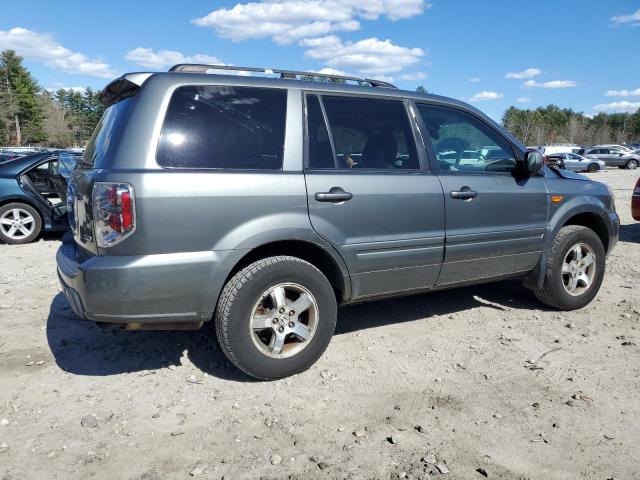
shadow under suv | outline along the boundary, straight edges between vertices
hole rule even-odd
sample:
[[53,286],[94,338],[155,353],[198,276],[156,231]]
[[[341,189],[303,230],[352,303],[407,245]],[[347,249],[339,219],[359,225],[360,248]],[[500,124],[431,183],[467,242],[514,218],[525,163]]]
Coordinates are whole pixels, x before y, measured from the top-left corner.
[[384,82],[346,77],[328,77],[313,73],[237,68],[278,75],[282,78],[212,74],[228,67],[180,64],[165,73],[128,73],[110,83],[101,94],[106,110],[69,185],[67,201],[72,232],[65,237],[56,257],[61,285],[75,312],[83,318],[135,328],[190,328],[214,320],[217,337],[228,358],[245,373],[261,379],[279,378],[305,370],[321,356],[335,331],[337,305],[510,278],[522,278],[543,303],[565,310],[581,308],[597,295],[605,270],[605,259],[617,241],[619,222],[610,190],[602,184],[573,173],[544,168],[542,154],[527,148],[485,115],[465,103],[442,97],[399,90]]

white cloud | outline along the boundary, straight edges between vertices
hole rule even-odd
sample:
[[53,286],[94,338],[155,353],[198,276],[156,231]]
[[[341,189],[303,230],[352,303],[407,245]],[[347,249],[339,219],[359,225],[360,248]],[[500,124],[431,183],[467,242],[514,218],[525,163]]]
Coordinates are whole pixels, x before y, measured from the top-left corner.
[[633,13],[626,15],[615,16],[610,19],[614,24],[619,25],[623,25],[640,26],[640,8]]
[[428,76],[426,73],[422,72],[417,72],[413,73],[408,73],[400,75],[401,80],[411,81],[425,80]]
[[53,36],[36,32],[23,28],[18,27],[6,31],[0,30],[0,50],[8,49],[15,50],[17,54],[28,60],[42,61],[48,67],[72,74],[79,74],[104,78],[110,78],[116,76],[108,64],[97,60],[92,60],[82,53],[72,51],[59,44]]
[[502,98],[504,94],[498,92],[490,91],[482,91],[472,96],[469,100],[471,102],[478,102],[490,100],[496,100]]
[[630,90],[608,90],[605,94],[605,96],[623,97],[634,96],[640,96],[640,88],[637,88],[637,89],[629,91]]
[[577,86],[577,82],[570,80],[558,80],[543,82],[537,82],[534,80],[529,80],[522,85],[522,87],[527,89],[534,88],[554,89],[565,88],[572,88]]
[[593,108],[597,111],[606,111],[625,112],[632,113],[639,109],[640,109],[640,102],[617,101],[609,103],[595,105]]
[[473,78],[469,78],[469,82],[474,83],[478,83],[480,81],[480,77],[471,77]]
[[505,78],[510,79],[525,79],[532,78],[541,74],[543,72],[537,68],[529,68],[519,72],[509,72],[505,74]]
[[341,70],[336,69],[328,67],[326,67],[316,71],[316,73],[331,75],[346,76],[351,76],[351,75]]
[[374,37],[354,42],[343,43],[341,39],[334,35],[301,40],[300,45],[307,48],[305,55],[314,59],[324,61],[327,67],[352,71],[356,71],[361,74],[379,76],[398,72],[405,68],[418,62],[424,54],[423,49],[403,47],[394,44],[389,40],[380,40]]
[[150,68],[155,68],[157,69],[181,63],[198,63],[224,65],[218,58],[202,54],[198,54],[191,56],[186,56],[179,51],[164,50],[154,51],[153,49],[139,47],[130,51],[126,54],[125,58],[140,65]]
[[531,99],[527,97],[520,97],[516,100],[520,103],[530,103],[531,101]]
[[430,8],[431,4],[422,0],[316,0],[312,1],[296,0],[265,0],[260,2],[240,3],[231,8],[223,8],[212,11],[208,15],[192,20],[195,25],[212,28],[221,36],[236,41],[269,37],[274,41],[281,44],[288,44],[300,39],[320,36],[339,31],[353,31],[360,28],[359,19],[374,20],[382,16],[394,21],[419,15],[426,9]]

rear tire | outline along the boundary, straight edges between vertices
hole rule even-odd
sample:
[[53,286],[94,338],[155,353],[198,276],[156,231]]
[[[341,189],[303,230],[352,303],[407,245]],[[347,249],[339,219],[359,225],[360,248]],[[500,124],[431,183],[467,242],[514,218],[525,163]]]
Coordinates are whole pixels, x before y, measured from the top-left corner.
[[[547,305],[563,310],[573,310],[581,308],[591,302],[598,292],[603,280],[605,268],[605,251],[601,240],[594,231],[586,227],[574,225],[562,227],[553,242],[547,260],[543,288],[534,288],[534,293],[539,300]],[[581,255],[576,255],[576,249],[580,249]]]
[[0,209],[0,241],[9,244],[27,244],[34,240],[40,233],[42,226],[42,221],[40,215],[34,208],[27,204],[18,202],[3,205]]
[[632,159],[628,161],[626,165],[626,169],[633,170],[635,170],[637,167],[638,169],[639,164],[638,160]]
[[320,358],[326,349],[334,333],[337,316],[337,302],[332,286],[324,275],[313,265],[296,257],[286,256],[274,256],[257,261],[238,272],[225,286],[220,296],[215,315],[216,334],[223,351],[231,362],[246,374],[264,380],[283,378],[306,370]]

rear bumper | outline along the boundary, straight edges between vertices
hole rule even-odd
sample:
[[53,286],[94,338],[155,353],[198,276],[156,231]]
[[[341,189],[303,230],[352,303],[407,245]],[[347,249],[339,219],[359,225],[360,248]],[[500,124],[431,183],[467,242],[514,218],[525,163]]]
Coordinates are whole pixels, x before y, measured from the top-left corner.
[[224,259],[214,251],[136,256],[96,256],[83,260],[79,259],[73,236],[66,234],[57,253],[57,267],[61,288],[76,314],[83,318],[96,321],[115,323],[137,323],[192,322],[207,321],[211,319],[217,302],[217,297],[227,276],[223,267],[228,254],[224,253]]

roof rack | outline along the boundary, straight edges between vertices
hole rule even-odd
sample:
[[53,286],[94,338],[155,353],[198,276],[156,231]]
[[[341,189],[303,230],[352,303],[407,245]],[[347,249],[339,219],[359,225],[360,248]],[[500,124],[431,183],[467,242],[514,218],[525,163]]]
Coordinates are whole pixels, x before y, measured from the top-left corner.
[[170,68],[168,72],[206,73],[210,70],[222,70],[246,72],[251,72],[267,74],[279,74],[281,79],[308,80],[313,80],[317,78],[325,79],[331,81],[351,81],[360,84],[366,83],[373,87],[396,88],[396,86],[388,82],[372,79],[312,72],[263,68],[249,67],[243,67],[224,65],[192,64],[177,64]]

